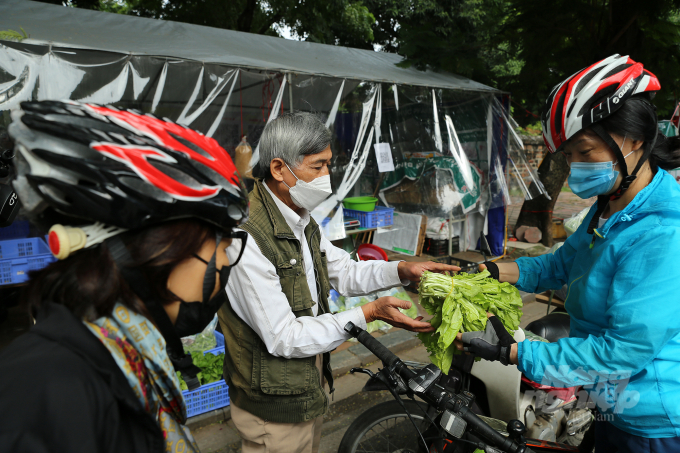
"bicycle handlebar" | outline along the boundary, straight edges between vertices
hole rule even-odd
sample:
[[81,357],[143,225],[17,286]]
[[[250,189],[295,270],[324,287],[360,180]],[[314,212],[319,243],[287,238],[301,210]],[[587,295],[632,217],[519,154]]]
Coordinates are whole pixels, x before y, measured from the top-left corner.
[[364,330],[356,326],[351,321],[345,326],[344,330],[354,337],[375,355],[379,359],[383,362],[384,365],[390,367],[401,360],[381,343]]
[[[518,445],[510,439],[503,436],[492,428],[465,406],[456,408],[454,399],[450,399],[447,404],[447,409],[453,411],[462,417],[474,431],[486,439],[499,448],[512,453],[532,453],[532,450]],[[399,373],[401,377],[407,381],[416,376],[414,372],[406,367],[397,356],[376,339],[362,329],[349,322],[343,329],[354,337],[379,359],[387,367],[392,367]]]

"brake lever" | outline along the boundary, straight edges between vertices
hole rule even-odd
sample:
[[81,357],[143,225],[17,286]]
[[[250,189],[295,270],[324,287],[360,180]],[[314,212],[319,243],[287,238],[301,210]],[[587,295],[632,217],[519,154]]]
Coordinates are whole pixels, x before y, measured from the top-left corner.
[[355,374],[353,373],[357,372],[369,375],[372,378],[376,376],[377,375],[370,370],[358,367],[354,367],[350,369],[350,374]]

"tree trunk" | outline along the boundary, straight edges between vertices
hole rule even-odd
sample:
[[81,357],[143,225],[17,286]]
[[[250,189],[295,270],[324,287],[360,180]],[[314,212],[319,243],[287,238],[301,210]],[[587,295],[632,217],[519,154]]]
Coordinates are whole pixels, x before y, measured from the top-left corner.
[[568,177],[570,169],[563,154],[559,153],[551,154],[546,148],[545,156],[538,169],[538,173],[539,177],[551,199],[542,195],[536,198],[524,202],[516,224],[515,229],[522,225],[538,227],[542,233],[542,244],[548,247],[553,246],[552,219],[552,211],[566,179]]

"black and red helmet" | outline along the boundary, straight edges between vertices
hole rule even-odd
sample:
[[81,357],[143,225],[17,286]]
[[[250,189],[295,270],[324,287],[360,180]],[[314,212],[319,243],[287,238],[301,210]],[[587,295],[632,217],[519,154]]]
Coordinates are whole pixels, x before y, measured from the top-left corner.
[[547,99],[542,117],[543,137],[550,152],[554,153],[568,140],[577,133],[604,119],[616,111],[630,97],[644,93],[653,93],[660,90],[660,83],[655,75],[644,69],[643,65],[634,61],[628,57],[616,54],[598,62],[578,72],[554,87]]
[[8,129],[17,150],[17,178],[13,184],[28,215],[37,215],[48,207],[63,215],[88,222],[105,224],[124,229],[134,229],[173,219],[194,218],[204,220],[226,231],[248,220],[248,194],[229,155],[214,139],[167,120],[161,120],[148,114],[106,106],[73,102],[22,102],[21,109],[12,112],[13,122]]

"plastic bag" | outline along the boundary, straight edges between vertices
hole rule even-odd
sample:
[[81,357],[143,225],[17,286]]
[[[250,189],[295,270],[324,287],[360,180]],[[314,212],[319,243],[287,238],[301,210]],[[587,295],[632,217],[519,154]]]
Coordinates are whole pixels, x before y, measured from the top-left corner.
[[557,242],[545,253],[548,254],[554,254],[558,249],[564,245],[564,242]]
[[244,135],[241,141],[238,145],[235,150],[235,157],[234,162],[237,169],[240,175],[245,178],[252,178],[252,171],[251,160],[253,151],[247,140],[246,136]]
[[217,313],[213,319],[205,328],[201,333],[181,338],[181,340],[185,353],[198,352],[202,352],[216,348],[216,339],[214,333],[216,329],[218,321]]
[[339,297],[340,297],[338,292],[331,288],[328,300],[330,312],[332,313],[336,313],[341,311],[340,306],[338,302]]
[[427,222],[426,237],[433,239],[449,239],[448,219],[439,217],[435,217],[431,218],[428,217]]
[[574,233],[578,228],[585,218],[589,211],[590,207],[584,209],[577,214],[564,221],[564,227],[568,237]]

